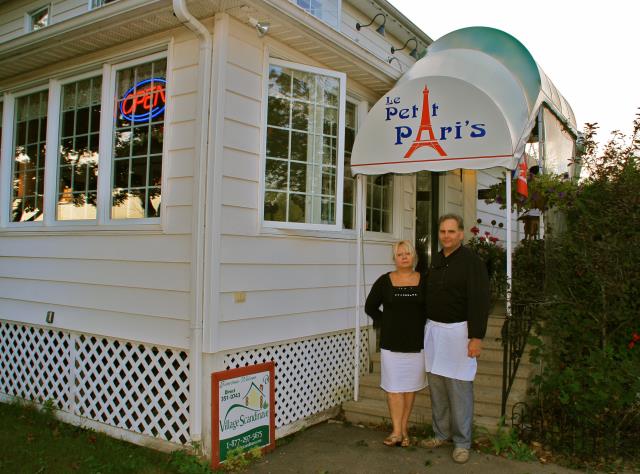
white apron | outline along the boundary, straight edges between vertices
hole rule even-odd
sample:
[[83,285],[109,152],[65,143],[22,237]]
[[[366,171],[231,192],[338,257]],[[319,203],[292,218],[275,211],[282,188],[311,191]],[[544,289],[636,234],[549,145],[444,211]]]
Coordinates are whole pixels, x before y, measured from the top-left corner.
[[477,359],[467,356],[468,346],[468,335],[467,322],[451,323],[444,323],[428,320],[425,329],[424,356],[426,372],[454,379],[466,381],[473,381],[477,370]]

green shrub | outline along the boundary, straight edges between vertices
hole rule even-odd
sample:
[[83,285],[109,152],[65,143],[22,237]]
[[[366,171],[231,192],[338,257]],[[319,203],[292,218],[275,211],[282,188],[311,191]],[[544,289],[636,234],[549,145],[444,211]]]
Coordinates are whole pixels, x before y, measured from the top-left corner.
[[585,165],[591,173],[589,178],[579,184],[571,201],[560,206],[566,217],[566,231],[546,238],[544,285],[532,286],[514,280],[514,301],[543,301],[536,327],[535,353],[543,363],[543,371],[535,380],[536,392],[535,409],[541,419],[540,431],[556,449],[569,451],[585,460],[601,457],[621,456],[638,457],[637,437],[640,432],[640,343],[634,344],[634,335],[640,333],[640,165],[638,157],[640,118],[634,124],[634,134],[628,146],[617,136],[605,147],[604,156],[597,156],[593,126],[587,129]]

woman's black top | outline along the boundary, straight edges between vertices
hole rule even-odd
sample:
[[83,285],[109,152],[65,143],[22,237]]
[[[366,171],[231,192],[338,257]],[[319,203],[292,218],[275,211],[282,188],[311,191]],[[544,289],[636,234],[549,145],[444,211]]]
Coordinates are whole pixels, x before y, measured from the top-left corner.
[[[365,312],[373,319],[375,327],[380,327],[381,331],[380,348],[396,352],[419,352],[423,349],[424,339],[424,329],[426,321],[426,279],[422,275],[418,286],[404,286],[394,287],[391,281],[390,274],[386,273],[379,277],[372,287],[365,304]],[[379,310],[382,304],[383,309]]]

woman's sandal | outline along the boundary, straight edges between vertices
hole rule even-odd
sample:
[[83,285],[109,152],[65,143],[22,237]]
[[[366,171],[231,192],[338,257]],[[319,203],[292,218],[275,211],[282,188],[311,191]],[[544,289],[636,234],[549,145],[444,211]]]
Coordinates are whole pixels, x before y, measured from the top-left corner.
[[399,436],[390,435],[384,439],[383,442],[386,446],[400,446],[402,443],[403,437]]
[[407,436],[403,436],[400,445],[402,447],[407,447],[411,446],[411,441],[409,437]]

